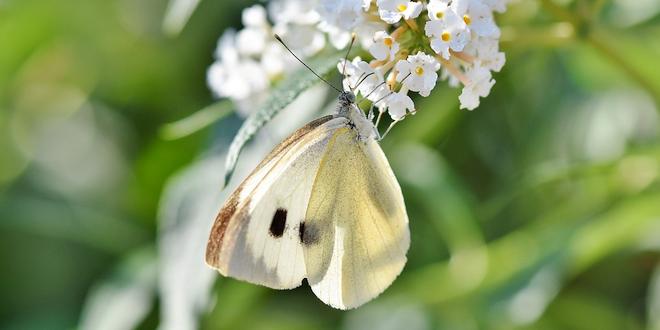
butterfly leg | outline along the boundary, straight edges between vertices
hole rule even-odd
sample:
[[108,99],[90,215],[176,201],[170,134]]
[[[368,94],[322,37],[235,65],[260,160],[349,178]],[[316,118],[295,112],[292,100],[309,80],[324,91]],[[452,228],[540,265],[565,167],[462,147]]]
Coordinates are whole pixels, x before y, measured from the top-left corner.
[[401,121],[401,119],[400,119],[392,122],[383,134],[382,136],[379,136],[379,141],[385,138],[386,136],[397,123]]
[[383,114],[383,112],[379,112],[379,116],[378,114],[375,124],[373,125],[378,129],[379,124],[382,116]]
[[379,141],[385,138],[385,137],[395,125],[399,122],[403,121],[407,116],[416,114],[414,113],[416,112],[411,112],[407,113],[401,118],[393,121],[386,130],[382,136],[379,135]]

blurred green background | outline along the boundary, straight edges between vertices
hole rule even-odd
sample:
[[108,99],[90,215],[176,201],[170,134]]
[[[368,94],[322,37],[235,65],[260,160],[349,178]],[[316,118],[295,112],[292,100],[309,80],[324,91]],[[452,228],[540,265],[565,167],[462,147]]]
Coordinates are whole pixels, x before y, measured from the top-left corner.
[[[491,94],[475,112],[458,111],[457,91],[442,84],[430,97],[417,100],[418,114],[398,125],[382,145],[403,188],[411,224],[412,240],[408,263],[402,275],[381,297],[357,310],[342,313],[320,303],[306,286],[283,293],[228,279],[218,279],[194,253],[203,248],[215,212],[226,194],[221,189],[222,157],[242,119],[233,114],[187,137],[168,141],[160,132],[164,124],[189,116],[213,102],[205,80],[217,39],[227,27],[240,27],[240,10],[253,2],[162,0],[0,0],[0,329],[126,328],[291,329],[320,328],[369,329],[660,329],[660,63],[660,0],[521,0],[498,17],[507,62]],[[267,149],[255,143],[240,161],[248,170]],[[185,9],[196,6],[188,21]]]

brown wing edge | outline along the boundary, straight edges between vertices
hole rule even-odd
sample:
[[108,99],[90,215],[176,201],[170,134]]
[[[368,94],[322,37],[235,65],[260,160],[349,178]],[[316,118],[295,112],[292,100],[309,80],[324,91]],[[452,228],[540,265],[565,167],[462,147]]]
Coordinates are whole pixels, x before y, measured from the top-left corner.
[[328,115],[314,120],[297,130],[273,149],[238,187],[230,196],[224,204],[216,217],[210,233],[206,249],[205,260],[207,264],[213,268],[218,268],[220,252],[227,227],[229,223],[236,213],[240,200],[240,194],[246,181],[255,173],[276,156],[298,141],[303,136],[319,126],[336,117],[332,115]]

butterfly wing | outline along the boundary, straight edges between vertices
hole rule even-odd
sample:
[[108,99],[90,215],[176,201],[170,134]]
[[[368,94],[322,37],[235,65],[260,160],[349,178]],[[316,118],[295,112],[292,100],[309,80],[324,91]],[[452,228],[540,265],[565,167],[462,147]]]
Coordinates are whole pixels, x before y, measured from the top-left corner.
[[374,298],[386,289],[403,269],[410,240],[407,215],[400,187],[381,149],[375,140],[358,141],[355,131],[346,126],[336,130],[327,144],[314,181],[302,231],[302,236],[308,280],[316,296],[327,304],[340,309],[355,308]]
[[347,119],[327,116],[310,123],[297,131],[277,146],[243,182],[230,197],[220,211],[213,225],[207,246],[206,263],[224,275],[277,289],[285,289],[299,287],[306,273],[300,235],[300,222],[304,219],[308,200],[323,151],[334,131],[340,127],[345,127]]

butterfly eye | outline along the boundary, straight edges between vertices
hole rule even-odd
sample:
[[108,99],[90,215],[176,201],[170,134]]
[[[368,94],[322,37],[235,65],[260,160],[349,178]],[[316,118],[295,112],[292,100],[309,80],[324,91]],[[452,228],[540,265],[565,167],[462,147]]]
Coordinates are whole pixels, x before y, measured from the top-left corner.
[[273,216],[269,230],[270,234],[276,238],[280,238],[283,234],[286,224],[287,210],[282,208],[278,208]]

